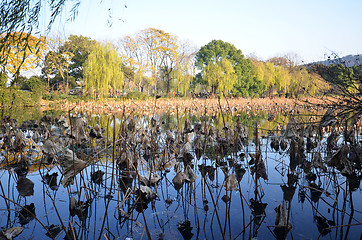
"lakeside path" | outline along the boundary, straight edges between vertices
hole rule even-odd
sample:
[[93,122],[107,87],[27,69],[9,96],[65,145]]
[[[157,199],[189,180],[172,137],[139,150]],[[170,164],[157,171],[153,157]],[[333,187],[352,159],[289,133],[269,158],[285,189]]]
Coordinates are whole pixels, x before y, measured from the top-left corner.
[[224,113],[248,112],[259,111],[265,111],[270,113],[274,113],[284,111],[292,113],[305,110],[312,110],[315,108],[307,103],[316,102],[316,99],[308,99],[304,98],[299,100],[286,98],[258,98],[254,99],[248,98],[240,98],[220,99],[220,104],[218,98],[198,99],[191,99],[177,98],[173,99],[165,98],[160,99],[138,100],[133,100],[129,99],[125,100],[113,100],[107,99],[95,101],[83,101],[73,102],[69,101],[55,102],[46,101],[42,102],[42,106],[46,108],[55,108],[59,110],[67,111],[71,110],[77,113],[110,114],[119,114],[123,112],[146,115],[159,114],[176,114],[177,110],[181,114],[186,112],[190,114],[200,114],[213,115],[220,111],[220,106]]

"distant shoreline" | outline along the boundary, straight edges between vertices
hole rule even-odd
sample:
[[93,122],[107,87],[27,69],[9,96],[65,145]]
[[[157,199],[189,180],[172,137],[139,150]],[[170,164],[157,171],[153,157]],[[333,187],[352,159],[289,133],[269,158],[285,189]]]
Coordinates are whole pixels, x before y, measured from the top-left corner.
[[86,101],[82,100],[77,102],[65,101],[54,102],[50,101],[41,101],[42,108],[48,109],[57,108],[58,110],[67,111],[71,110],[77,113],[100,114],[111,114],[132,113],[145,115],[162,114],[167,114],[176,115],[177,113],[182,114],[186,112],[195,115],[214,115],[219,112],[221,107],[223,113],[227,114],[239,112],[247,112],[264,111],[274,113],[284,111],[296,114],[300,111],[318,109],[315,105],[307,103],[320,103],[320,100],[313,98],[307,98],[293,99],[280,97],[274,98],[240,98],[220,99],[220,104],[217,98],[198,99],[186,98],[188,99],[178,98],[166,98],[142,100],[117,100],[107,99],[95,101]]

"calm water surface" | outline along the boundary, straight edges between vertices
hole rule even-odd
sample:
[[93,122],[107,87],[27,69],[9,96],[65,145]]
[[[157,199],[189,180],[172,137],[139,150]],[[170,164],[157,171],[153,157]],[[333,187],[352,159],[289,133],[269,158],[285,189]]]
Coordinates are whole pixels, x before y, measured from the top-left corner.
[[[283,239],[282,234],[278,234],[275,209],[282,204],[286,211],[291,228],[285,236],[289,239],[361,239],[362,206],[360,182],[362,170],[354,169],[355,177],[351,178],[342,175],[339,170],[329,166],[324,170],[312,168],[303,162],[311,162],[316,151],[320,152],[323,160],[328,161],[326,149],[328,132],[313,150],[304,152],[305,159],[297,164],[290,156],[290,139],[285,150],[276,150],[271,147],[272,137],[268,137],[268,131],[287,124],[290,118],[281,115],[272,121],[268,121],[268,113],[245,114],[240,112],[239,117],[248,128],[249,138],[240,151],[222,156],[215,153],[215,147],[208,148],[200,157],[193,148],[191,152],[193,158],[190,165],[198,177],[194,182],[185,182],[181,188],[176,191],[173,180],[176,175],[174,166],[177,160],[173,157],[166,154],[166,131],[170,129],[182,131],[186,119],[190,119],[194,127],[196,122],[212,119],[194,116],[157,116],[156,121],[160,130],[157,139],[159,146],[157,153],[152,153],[151,159],[146,159],[144,149],[139,145],[135,148],[140,157],[136,171],[127,172],[112,164],[112,140],[109,150],[97,155],[104,147],[105,142],[93,140],[91,147],[78,148],[78,157],[89,161],[89,156],[96,160],[75,177],[75,183],[66,188],[61,185],[63,178],[59,164],[30,164],[30,171],[26,174],[16,168],[6,166],[5,148],[2,151],[0,177],[1,182],[0,195],[0,228],[7,229],[16,226],[22,226],[25,230],[15,239],[51,239],[50,235],[57,239],[98,239],[145,239],[149,237],[156,239]],[[103,136],[111,139],[115,125],[118,130],[123,122],[129,122],[131,117],[118,117],[115,122],[112,116],[87,116],[87,125],[94,126],[97,122],[104,129]],[[157,195],[154,200],[139,202],[137,189],[141,186],[138,176],[149,176],[151,168],[161,177],[157,185],[149,186]],[[248,154],[255,154],[257,148],[254,139],[255,122],[258,122],[261,155],[266,167],[267,180],[260,178],[256,181],[251,169],[253,158]],[[33,159],[42,159],[41,141],[37,145],[31,139],[33,131],[22,131],[28,145],[27,153]],[[34,193],[27,197],[20,196],[21,187],[18,182],[22,174],[34,184]],[[148,127],[151,123],[150,117],[136,117],[136,126],[146,134],[151,134]],[[218,117],[213,118],[214,127],[222,129],[224,122],[228,120],[233,127],[236,117]],[[244,173],[242,179],[233,185],[226,184],[229,175]],[[97,171],[105,172],[98,184],[91,180],[91,174]],[[197,146],[195,132],[189,134],[193,147]],[[73,210],[70,203],[73,196],[79,204]],[[343,136],[337,138],[337,147],[343,143]],[[168,162],[162,168],[161,159],[168,157]],[[29,119],[40,119],[40,115],[30,115]],[[54,120],[52,130],[57,130],[57,124]],[[181,168],[184,172],[185,162],[181,160]],[[118,150],[121,144],[114,144]]]

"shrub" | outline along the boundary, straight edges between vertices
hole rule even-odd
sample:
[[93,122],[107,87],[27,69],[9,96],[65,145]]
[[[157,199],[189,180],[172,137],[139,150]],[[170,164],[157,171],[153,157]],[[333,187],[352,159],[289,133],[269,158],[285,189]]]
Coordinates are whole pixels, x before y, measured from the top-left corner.
[[144,100],[148,98],[149,96],[145,93],[137,91],[135,91],[127,93],[126,98],[129,99],[133,99]]
[[88,98],[81,95],[72,95],[66,94],[59,92],[49,92],[42,95],[42,99],[50,101],[59,101],[63,100],[74,101],[76,102],[82,100],[87,100]]
[[5,87],[7,83],[8,79],[6,74],[1,72],[0,73],[0,87]]
[[25,82],[22,88],[24,90],[28,90],[32,92],[39,92],[39,93],[44,91],[45,85],[42,80],[38,77],[36,76],[32,76]]
[[38,95],[30,92],[28,91],[23,91],[15,88],[9,87],[11,88],[0,88],[0,102],[1,106],[9,107],[12,106],[35,106],[39,101]]

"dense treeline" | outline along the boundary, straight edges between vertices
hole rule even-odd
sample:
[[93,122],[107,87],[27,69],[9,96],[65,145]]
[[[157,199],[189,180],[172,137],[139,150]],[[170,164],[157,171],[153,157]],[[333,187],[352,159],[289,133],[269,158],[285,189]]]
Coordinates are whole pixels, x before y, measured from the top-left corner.
[[[158,29],[148,28],[137,33],[133,36],[127,36],[113,43],[101,43],[83,36],[70,35],[67,40],[37,38],[33,36],[28,48],[29,52],[16,52],[17,47],[22,44],[21,38],[12,38],[13,51],[9,53],[12,60],[1,68],[1,80],[3,89],[7,81],[11,86],[39,94],[54,92],[77,94],[93,98],[100,97],[138,96],[153,95],[172,96],[205,95],[216,94],[228,96],[254,97],[279,95],[295,97],[302,95],[309,95],[313,96],[328,92],[331,78],[345,78],[348,74],[356,75],[361,74],[361,67],[348,68],[342,65],[318,65],[306,66],[300,65],[289,56],[275,57],[265,61],[245,57],[240,49],[229,43],[219,40],[214,40],[198,49],[188,42],[179,40],[177,36]],[[41,69],[41,73],[28,79],[22,76],[21,73],[32,68]],[[340,77],[337,72],[345,74]],[[341,68],[348,70],[341,72]],[[13,35],[18,36],[19,32]]]

